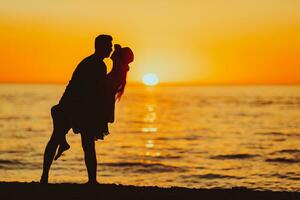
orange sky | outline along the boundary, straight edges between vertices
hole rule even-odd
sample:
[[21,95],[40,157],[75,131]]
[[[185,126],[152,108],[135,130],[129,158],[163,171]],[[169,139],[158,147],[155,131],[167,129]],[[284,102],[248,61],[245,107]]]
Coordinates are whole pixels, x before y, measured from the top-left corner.
[[0,82],[67,82],[77,64],[85,57],[93,52],[93,44],[95,36],[102,33],[111,34],[114,38],[114,42],[129,46],[135,51],[136,61],[132,64],[129,76],[129,82],[141,81],[143,74],[151,72],[156,73],[162,82],[233,83],[300,83],[300,1],[292,0],[183,0],[154,0],[150,1],[136,0],[85,1],[81,0],[54,0],[50,1],[32,0],[22,1],[11,0],[0,3],[0,36],[1,40],[0,53]]

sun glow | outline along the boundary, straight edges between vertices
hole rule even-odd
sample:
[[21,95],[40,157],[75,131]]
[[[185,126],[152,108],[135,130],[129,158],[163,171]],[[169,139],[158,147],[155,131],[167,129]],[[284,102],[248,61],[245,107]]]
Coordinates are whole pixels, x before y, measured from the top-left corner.
[[144,84],[146,85],[153,86],[158,84],[159,80],[156,74],[152,73],[147,73],[149,74],[145,74],[142,79]]

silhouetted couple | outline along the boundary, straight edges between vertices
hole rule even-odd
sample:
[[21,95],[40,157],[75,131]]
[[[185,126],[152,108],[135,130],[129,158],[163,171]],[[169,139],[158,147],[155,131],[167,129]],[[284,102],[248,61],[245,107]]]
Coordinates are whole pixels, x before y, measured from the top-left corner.
[[126,76],[129,69],[129,63],[133,61],[134,56],[130,48],[127,47],[123,48],[119,45],[114,45],[114,51],[111,57],[113,64],[111,72],[107,75],[107,69],[103,59],[109,57],[112,51],[112,37],[108,35],[99,35],[95,40],[95,52],[80,62],[74,72],[70,81],[65,90],[65,91],[58,104],[51,108],[51,114],[53,121],[53,132],[49,141],[45,149],[43,167],[43,171],[40,182],[43,183],[48,183],[48,175],[53,159],[58,159],[62,153],[70,148],[65,137],[69,130],[72,129],[74,133],[80,133],[85,162],[88,174],[88,183],[97,184],[97,163],[95,147],[95,140],[103,139],[105,135],[109,134],[108,123],[114,122],[114,114],[115,100],[121,98],[126,84]]

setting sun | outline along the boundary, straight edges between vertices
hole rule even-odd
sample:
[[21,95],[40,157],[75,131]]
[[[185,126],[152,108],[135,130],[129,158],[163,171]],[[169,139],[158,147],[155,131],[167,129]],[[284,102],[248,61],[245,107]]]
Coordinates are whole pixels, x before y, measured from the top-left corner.
[[145,74],[143,77],[143,82],[145,85],[154,86],[152,85],[157,85],[159,81],[159,80],[156,74],[152,73],[147,73],[149,74]]

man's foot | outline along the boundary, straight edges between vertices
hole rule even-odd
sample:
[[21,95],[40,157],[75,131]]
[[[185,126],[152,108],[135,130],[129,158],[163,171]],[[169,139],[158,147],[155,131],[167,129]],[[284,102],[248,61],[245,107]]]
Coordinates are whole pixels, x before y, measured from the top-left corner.
[[99,185],[101,184],[97,181],[95,180],[93,181],[89,181],[84,184],[88,185]]
[[40,180],[40,184],[48,184],[48,176],[46,176],[42,175]]
[[70,145],[68,144],[63,144],[65,145],[60,145],[57,152],[56,156],[55,156],[54,160],[56,160],[62,155],[64,151],[68,150],[70,147]]

